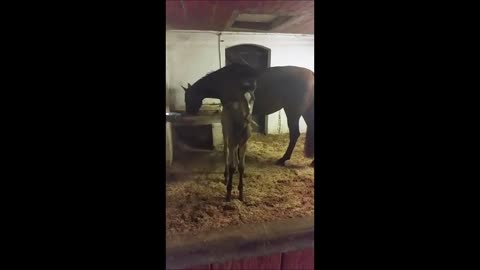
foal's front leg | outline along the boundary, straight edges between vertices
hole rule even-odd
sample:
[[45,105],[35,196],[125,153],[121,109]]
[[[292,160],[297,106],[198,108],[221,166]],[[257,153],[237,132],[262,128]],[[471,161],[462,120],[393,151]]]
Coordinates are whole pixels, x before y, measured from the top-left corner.
[[239,147],[239,184],[238,188],[239,192],[239,199],[240,201],[244,201],[243,185],[243,181],[245,164],[245,157],[246,153],[247,143],[245,143],[245,144]]
[[233,182],[233,175],[235,172],[235,167],[236,163],[235,162],[236,150],[235,148],[237,147],[230,147],[229,145],[228,152],[228,174],[227,189],[227,193],[226,200],[228,203],[231,199],[231,193]]

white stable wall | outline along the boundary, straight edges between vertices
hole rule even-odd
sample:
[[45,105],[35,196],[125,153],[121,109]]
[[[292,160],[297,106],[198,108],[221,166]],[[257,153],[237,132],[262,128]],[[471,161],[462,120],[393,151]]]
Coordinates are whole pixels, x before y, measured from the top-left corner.
[[[204,76],[209,72],[214,71],[225,65],[225,48],[243,44],[252,44],[266,47],[271,50],[270,67],[290,65],[304,67],[314,71],[314,35],[309,35],[254,33],[220,32],[220,44],[218,32],[200,31],[167,31],[166,39],[167,55],[167,79],[170,106],[170,110],[185,110],[184,91],[181,87],[193,83]],[[267,125],[267,134],[289,133],[285,114],[283,110],[268,116]],[[203,104],[220,104],[219,99],[205,99]],[[302,117],[299,128],[302,133],[306,131],[306,125]]]
[[[171,166],[173,159],[173,149],[172,134],[172,130],[171,123],[167,122],[166,123],[166,165],[167,167]],[[167,88],[166,95],[166,113],[170,112],[170,91],[168,91],[169,87],[169,81],[168,83],[169,73],[169,69],[168,71],[169,66],[167,62],[166,64],[166,90]],[[168,50],[166,53],[167,53],[168,56]]]

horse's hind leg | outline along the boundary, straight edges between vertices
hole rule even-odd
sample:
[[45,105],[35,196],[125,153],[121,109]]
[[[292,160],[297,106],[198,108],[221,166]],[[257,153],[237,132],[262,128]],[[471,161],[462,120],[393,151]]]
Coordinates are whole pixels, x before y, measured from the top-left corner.
[[240,201],[244,201],[243,182],[244,173],[245,163],[245,157],[246,153],[247,143],[245,143],[245,144],[239,147],[239,164],[238,168],[239,172],[239,183],[238,187],[239,193],[239,199]]
[[288,120],[289,134],[289,144],[287,149],[285,153],[282,158],[281,158],[275,163],[278,165],[284,166],[286,161],[290,159],[294,148],[298,139],[300,135],[299,127],[299,123],[300,115],[294,114],[289,114],[286,110],[287,122]]

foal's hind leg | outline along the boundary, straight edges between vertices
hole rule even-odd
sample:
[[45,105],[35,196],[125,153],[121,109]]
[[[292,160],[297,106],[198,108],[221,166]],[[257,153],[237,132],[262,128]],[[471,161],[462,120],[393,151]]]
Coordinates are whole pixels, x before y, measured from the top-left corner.
[[228,181],[227,176],[228,178],[228,163],[229,165],[228,158],[228,150],[227,141],[224,135],[224,156],[225,166],[224,173],[225,185],[227,185]]
[[300,135],[299,127],[299,123],[300,115],[294,115],[286,113],[287,117],[288,124],[289,130],[289,144],[287,149],[285,153],[282,158],[281,158],[275,163],[278,165],[284,166],[286,161],[290,159],[294,148],[298,139]]

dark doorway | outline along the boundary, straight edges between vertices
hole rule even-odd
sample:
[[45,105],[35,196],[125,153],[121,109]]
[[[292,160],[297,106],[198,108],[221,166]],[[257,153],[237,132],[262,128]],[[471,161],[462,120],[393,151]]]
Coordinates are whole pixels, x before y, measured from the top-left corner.
[[[258,45],[244,44],[226,48],[225,52],[226,60],[226,65],[230,64],[235,63],[247,64],[254,68],[261,70],[265,69],[270,67],[270,49]],[[266,134],[266,116],[253,116],[254,121],[258,123],[259,127],[253,127],[254,131]]]
[[188,146],[192,148],[202,149],[209,150],[213,150],[213,144],[212,125],[200,125],[198,126],[178,126],[174,127],[175,139]]

